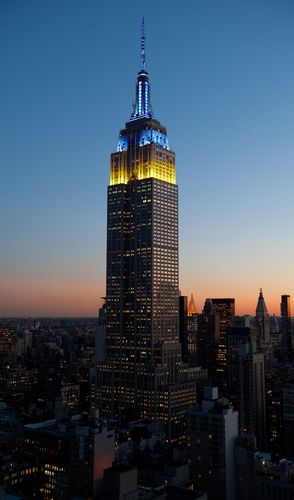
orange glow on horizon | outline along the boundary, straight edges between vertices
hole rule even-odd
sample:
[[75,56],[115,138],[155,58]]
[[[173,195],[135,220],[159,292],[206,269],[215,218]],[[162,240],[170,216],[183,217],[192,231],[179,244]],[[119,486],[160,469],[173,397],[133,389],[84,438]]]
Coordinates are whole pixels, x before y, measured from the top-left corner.
[[[102,303],[101,297],[105,295],[105,288],[93,281],[89,282],[85,280],[69,280],[61,283],[56,280],[46,281],[40,281],[36,280],[30,283],[24,280],[11,280],[4,284],[0,293],[0,300],[1,306],[0,317],[7,316],[13,317],[18,316],[97,316],[98,310]],[[254,315],[259,293],[259,288],[235,293],[224,288],[220,288],[208,290],[198,290],[193,287],[186,287],[181,289],[181,293],[190,297],[192,290],[194,296],[196,312],[201,312],[206,298],[229,297],[235,298],[236,314],[241,315],[247,314]],[[281,294],[288,293],[291,297],[291,291],[285,289],[278,292],[274,289],[268,290],[264,287],[264,296],[267,307],[270,314],[280,315],[280,304]]]
[[13,317],[55,316],[90,317],[97,316],[102,303],[101,297],[105,295],[105,291],[92,283],[81,282],[73,283],[69,281],[64,283],[43,281],[45,282],[22,283],[18,282],[7,283],[3,291],[0,292],[0,301],[1,305],[0,316]]

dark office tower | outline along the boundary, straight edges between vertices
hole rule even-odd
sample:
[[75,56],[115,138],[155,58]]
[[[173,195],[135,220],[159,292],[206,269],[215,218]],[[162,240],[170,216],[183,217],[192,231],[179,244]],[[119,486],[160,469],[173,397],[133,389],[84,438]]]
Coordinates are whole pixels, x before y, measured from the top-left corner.
[[284,439],[283,416],[283,400],[282,393],[280,390],[276,392],[270,392],[267,396],[266,414],[267,420],[267,435],[268,451],[272,452],[276,456],[280,457],[284,456],[283,451]]
[[283,449],[285,456],[290,458],[294,456],[294,380],[289,380],[282,385],[283,405],[283,425],[284,445]]
[[231,404],[227,398],[218,398],[218,387],[205,387],[203,393],[203,399],[201,405],[192,405],[189,410],[190,444],[190,458],[191,478],[196,481],[197,488],[207,492],[209,500],[236,500],[235,489],[235,444],[238,433],[238,412],[233,409]]
[[180,295],[179,298],[179,338],[181,345],[182,355],[182,359],[184,362],[188,362],[188,313],[187,296],[184,296]]
[[[99,363],[105,361],[106,355],[106,303],[104,302],[102,306],[99,310],[98,320],[98,324],[95,333],[95,363]],[[105,302],[105,298],[103,297],[103,298]]]
[[241,433],[255,435],[257,439],[257,445],[260,450],[264,450],[266,445],[266,425],[265,402],[265,386],[264,363],[264,354],[256,351],[256,344],[252,342],[244,344],[239,344],[239,392],[238,396],[239,403],[238,407],[239,411],[239,424]]
[[[216,370],[220,377],[223,378],[225,374],[227,363],[227,352],[226,339],[228,328],[232,326],[235,314],[235,299],[231,298],[215,298],[211,300],[214,308],[214,312],[219,316],[219,332],[220,330],[219,343],[216,355]],[[221,386],[221,381],[219,381],[219,386]]]
[[217,382],[218,377],[216,373],[216,355],[219,343],[220,330],[219,327],[219,315],[215,313],[214,307],[211,299],[206,299],[202,313],[198,315],[197,345],[197,357],[198,365],[208,370],[208,374],[213,383]]
[[198,313],[197,315],[196,310],[193,293],[192,292],[190,298],[188,307],[187,326],[187,342],[188,358],[188,362],[189,366],[193,367],[197,366],[197,340],[198,318]]
[[195,313],[191,315],[188,315],[187,320],[187,329],[188,335],[187,333],[188,341],[188,364],[193,367],[198,366],[197,357],[197,352],[198,348],[197,343],[198,319],[198,315],[199,314]]
[[291,359],[293,347],[292,344],[292,331],[291,316],[290,295],[281,295],[281,328],[282,340],[281,345],[284,357],[289,359]]
[[136,97],[131,118],[120,133],[116,152],[111,155],[110,185],[108,189],[107,240],[107,281],[106,316],[107,360],[99,368],[99,402],[102,415],[118,419],[122,423],[135,418],[158,420],[164,422],[169,440],[183,437],[183,427],[187,408],[196,397],[196,371],[182,363],[179,336],[178,233],[178,189],[176,182],[175,153],[170,149],[165,128],[154,118],[151,106],[149,77],[145,67],[145,40],[143,23],[141,42],[141,66],[136,83]]
[[249,327],[235,327],[235,326],[228,329],[228,332],[226,340],[227,346],[227,391],[230,396],[230,400],[234,402],[234,408],[238,409],[239,397],[239,350],[241,344],[245,344],[251,341],[256,339],[255,330]]
[[256,310],[255,322],[257,330],[257,343],[258,347],[263,347],[270,343],[270,335],[269,331],[270,319],[264,299],[263,294],[262,288],[261,287],[258,300]]

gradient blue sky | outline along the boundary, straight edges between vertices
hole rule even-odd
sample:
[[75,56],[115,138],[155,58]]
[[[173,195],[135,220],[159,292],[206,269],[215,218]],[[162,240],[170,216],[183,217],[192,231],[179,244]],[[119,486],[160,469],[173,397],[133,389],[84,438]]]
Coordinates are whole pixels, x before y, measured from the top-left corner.
[[271,313],[279,312],[280,293],[294,294],[293,254],[294,176],[294,2],[290,0],[209,0],[161,1],[35,0],[1,0],[0,5],[0,86],[1,112],[0,125],[1,173],[0,196],[1,209],[0,294],[0,315],[94,315],[105,291],[106,189],[109,177],[109,155],[115,150],[118,133],[130,115],[139,63],[139,40],[141,16],[145,14],[148,71],[151,79],[153,109],[156,116],[168,128],[169,140],[177,155],[177,178],[180,190],[180,286],[183,294],[194,293],[198,311],[202,308],[205,297],[232,296],[236,298],[237,313],[252,313],[256,304],[259,286],[263,286],[266,303]]

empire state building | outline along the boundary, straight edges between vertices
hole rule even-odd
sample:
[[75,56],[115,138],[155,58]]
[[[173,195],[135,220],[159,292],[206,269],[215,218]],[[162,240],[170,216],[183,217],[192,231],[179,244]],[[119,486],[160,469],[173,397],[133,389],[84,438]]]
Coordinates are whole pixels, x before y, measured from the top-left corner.
[[178,187],[176,183],[175,153],[169,146],[166,130],[154,116],[151,105],[149,77],[145,65],[145,37],[143,20],[141,40],[141,63],[136,85],[136,96],[131,117],[120,132],[116,152],[111,154],[110,184],[108,188],[106,300],[106,362],[99,364],[99,403],[101,414],[110,418],[117,418],[122,425],[136,418],[163,421],[169,440],[180,439],[184,432],[186,410],[196,397],[196,370],[189,367],[181,361],[181,347],[179,342],[178,319],[179,286],[178,253]]

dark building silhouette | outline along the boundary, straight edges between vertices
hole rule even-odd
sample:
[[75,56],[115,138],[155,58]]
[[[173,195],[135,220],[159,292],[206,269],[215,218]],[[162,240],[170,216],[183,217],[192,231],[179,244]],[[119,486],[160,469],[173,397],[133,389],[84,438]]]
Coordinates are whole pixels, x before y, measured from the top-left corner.
[[193,294],[192,292],[189,302],[188,308],[187,327],[187,335],[188,343],[187,347],[188,351],[188,362],[189,366],[194,367],[198,365],[197,354],[198,349],[197,342],[198,319],[198,315],[196,311],[196,308]]
[[283,424],[284,446],[284,452],[286,457],[294,459],[294,380],[290,380],[284,384],[282,388],[283,402]]
[[230,396],[230,399],[235,402],[235,407],[237,407],[239,402],[239,366],[240,344],[245,344],[255,339],[255,332],[252,328],[246,327],[229,327],[226,340],[227,346],[227,391]]
[[220,334],[219,322],[219,315],[215,313],[215,310],[211,299],[206,299],[202,313],[198,315],[197,345],[197,355],[198,365],[208,370],[208,374],[215,382],[217,381],[216,372],[216,357]]
[[266,446],[266,419],[265,386],[264,363],[264,354],[256,351],[256,344],[251,342],[242,344],[239,344],[239,382],[239,426],[242,433],[255,435],[257,440],[257,445],[259,449],[264,450]]
[[277,457],[284,457],[283,451],[284,439],[283,412],[283,402],[281,390],[277,392],[270,392],[267,399],[266,406],[266,412],[267,422],[266,426],[267,434],[267,440],[268,450],[272,453]]
[[263,347],[270,343],[270,318],[265,302],[262,289],[261,287],[258,300],[256,308],[256,312],[255,321],[257,332],[257,343],[258,347]]
[[257,439],[257,445],[264,451],[266,443],[266,418],[264,358],[263,352],[257,352],[256,343],[256,329],[247,327],[233,327],[228,329],[227,342],[228,363],[227,370],[227,393],[233,403],[235,408],[239,411],[239,428],[241,433],[255,435]]
[[[235,315],[235,299],[231,298],[213,298],[211,300],[213,305],[214,311],[219,317],[219,341],[216,354],[216,371],[221,379],[225,379],[226,370],[227,364],[227,349],[226,340],[228,328],[232,326]],[[221,385],[221,382],[218,383]]]
[[201,405],[192,405],[189,410],[189,425],[191,445],[190,451],[191,459],[191,472],[192,478],[196,480],[197,487],[207,493],[210,500],[235,500],[235,442],[238,435],[238,412],[233,410],[232,406],[226,398],[218,398],[218,389],[215,387],[205,387],[203,398]]
[[281,306],[280,304],[281,311],[281,330],[282,340],[281,345],[283,354],[285,359],[292,359],[293,350],[292,339],[292,333],[291,314],[290,295],[281,295]]
[[182,355],[182,359],[184,362],[188,362],[188,305],[187,296],[181,296],[180,294],[179,299],[179,338],[181,345]]
[[95,333],[95,362],[98,363],[105,361],[106,355],[106,307],[105,298],[103,297],[104,301],[103,305],[99,310],[98,320],[98,324]]

